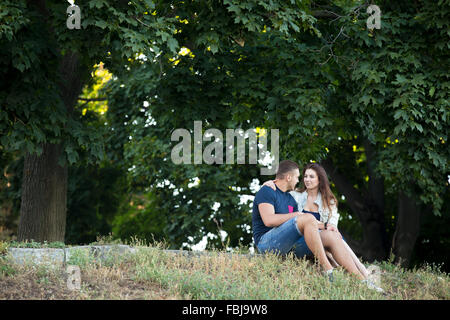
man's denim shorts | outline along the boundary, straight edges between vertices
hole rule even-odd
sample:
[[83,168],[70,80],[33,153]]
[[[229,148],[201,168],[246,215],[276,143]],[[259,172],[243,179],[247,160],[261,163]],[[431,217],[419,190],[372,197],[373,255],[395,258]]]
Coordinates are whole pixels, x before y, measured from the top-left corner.
[[261,253],[271,252],[283,255],[288,254],[291,250],[299,258],[306,256],[313,255],[311,251],[308,247],[302,234],[299,230],[296,222],[298,217],[294,217],[277,227],[273,228],[262,236],[257,246],[258,251]]

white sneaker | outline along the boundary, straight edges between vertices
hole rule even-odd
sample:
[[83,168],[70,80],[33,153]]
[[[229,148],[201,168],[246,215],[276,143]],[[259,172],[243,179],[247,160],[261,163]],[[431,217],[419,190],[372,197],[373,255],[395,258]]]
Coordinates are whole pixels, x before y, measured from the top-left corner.
[[326,271],[323,272],[324,275],[328,277],[329,282],[332,282],[330,283],[334,282],[334,277],[333,272],[334,268],[333,268],[331,269],[330,269]]
[[361,281],[366,284],[369,289],[375,290],[380,293],[384,293],[384,290],[381,288],[375,285],[371,280],[367,279]]

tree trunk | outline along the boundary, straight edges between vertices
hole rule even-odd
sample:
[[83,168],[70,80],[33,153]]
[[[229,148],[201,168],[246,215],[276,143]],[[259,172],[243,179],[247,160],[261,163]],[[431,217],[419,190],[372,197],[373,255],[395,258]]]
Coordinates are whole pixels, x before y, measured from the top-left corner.
[[392,252],[395,256],[394,261],[404,267],[408,267],[414,247],[420,231],[420,209],[416,204],[413,198],[411,198],[400,192],[398,200],[398,216],[395,233],[394,233],[392,245]]
[[[379,247],[377,250],[378,253],[373,256],[372,259],[377,260],[386,258],[389,248],[389,241],[386,229],[385,218],[385,199],[384,178],[379,176],[375,173],[375,169],[377,162],[377,158],[375,146],[366,139],[363,144],[365,150],[367,166],[367,171],[369,179],[368,184],[368,194],[365,198],[366,205],[371,214],[370,214],[367,222],[372,233],[379,233],[376,237],[378,242],[377,243]],[[370,247],[370,240],[368,240],[368,244]]]
[[33,240],[38,242],[49,241],[47,242],[59,241],[64,242],[66,219],[67,187],[67,176],[68,172],[67,167],[61,167],[57,162],[62,151],[60,145],[44,144],[41,156],[33,155],[26,155],[24,163],[20,217],[18,232],[18,241]]
[[[32,239],[39,242],[64,241],[66,223],[68,168],[58,165],[58,159],[64,152],[62,144],[49,144],[45,143],[41,156],[27,154],[25,157],[22,186],[21,204],[18,237],[19,242]],[[82,88],[81,73],[79,67],[79,59],[76,53],[69,52],[64,56],[60,58],[59,68],[60,78],[57,80],[61,98],[66,108],[67,117],[71,117],[75,105]]]
[[348,243],[356,253],[364,258],[364,260],[371,262],[375,260],[381,261],[387,257],[387,239],[384,221],[384,210],[383,197],[378,196],[375,200],[371,198],[371,194],[377,194],[384,191],[382,185],[375,177],[370,177],[371,185],[371,190],[365,198],[361,192],[353,187],[353,184],[340,174],[330,159],[326,159],[321,163],[332,179],[338,189],[346,198],[348,204],[352,212],[356,214],[361,224],[363,231],[363,239],[362,243],[358,244],[351,240],[348,236],[344,235]]

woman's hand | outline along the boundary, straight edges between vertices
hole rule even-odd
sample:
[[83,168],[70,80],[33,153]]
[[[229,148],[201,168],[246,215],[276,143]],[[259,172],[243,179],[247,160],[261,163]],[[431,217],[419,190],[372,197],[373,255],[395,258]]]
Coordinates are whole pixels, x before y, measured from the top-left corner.
[[277,180],[267,180],[269,181],[264,182],[263,186],[267,186],[270,187],[274,190],[276,190],[275,181]]
[[341,237],[342,239],[342,236],[338,230],[337,227],[336,227],[332,225],[328,225],[327,228],[327,230],[335,232],[337,232]]
[[338,232],[338,231],[337,227],[336,227],[332,225],[328,225],[327,228],[327,230],[332,231]]

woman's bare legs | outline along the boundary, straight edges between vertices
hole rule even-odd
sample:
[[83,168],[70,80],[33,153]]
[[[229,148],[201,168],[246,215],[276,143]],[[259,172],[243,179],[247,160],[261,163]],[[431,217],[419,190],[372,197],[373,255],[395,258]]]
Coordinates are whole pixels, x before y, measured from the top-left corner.
[[301,233],[304,235],[305,241],[307,245],[318,260],[320,265],[324,268],[325,271],[332,270],[333,268],[328,259],[325,253],[325,247],[322,243],[320,235],[318,231],[318,226],[317,221],[314,216],[307,214],[298,216],[297,221],[297,225]]
[[360,272],[353,260],[350,254],[344,244],[340,234],[338,232],[326,230],[323,230],[320,235],[324,248],[332,254],[337,263],[343,267],[349,272],[353,274],[362,280],[365,279],[364,275]]
[[330,251],[325,250],[326,255],[329,261],[333,268],[335,268],[339,267],[339,265],[334,259]]

